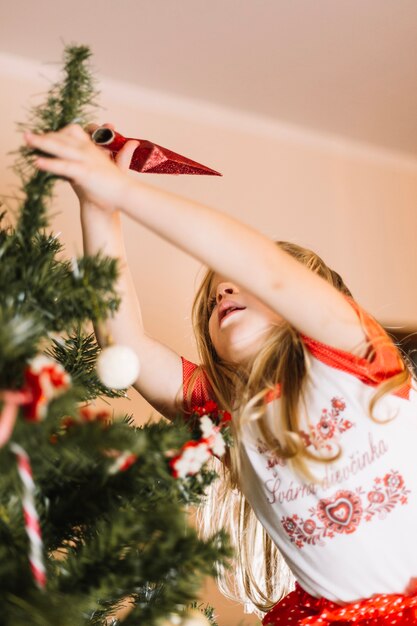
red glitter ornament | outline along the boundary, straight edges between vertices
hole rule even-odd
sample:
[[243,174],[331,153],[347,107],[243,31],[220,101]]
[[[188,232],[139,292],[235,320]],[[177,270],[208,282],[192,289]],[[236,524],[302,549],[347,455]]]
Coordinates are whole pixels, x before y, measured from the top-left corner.
[[[139,146],[135,150],[129,167],[133,170],[146,173],[169,174],[208,175],[221,176],[220,173],[205,166],[147,140],[139,139],[133,139],[139,142]],[[107,127],[99,127],[92,134],[92,139],[94,143],[109,150],[115,156],[128,140],[133,138],[127,138]]]

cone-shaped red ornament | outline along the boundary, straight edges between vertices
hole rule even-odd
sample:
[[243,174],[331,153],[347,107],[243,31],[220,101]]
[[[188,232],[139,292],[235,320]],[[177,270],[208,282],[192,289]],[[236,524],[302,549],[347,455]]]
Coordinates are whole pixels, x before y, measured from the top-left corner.
[[[134,153],[129,167],[133,170],[140,172],[163,174],[174,174],[209,175],[220,176],[222,175],[218,172],[147,140],[135,139],[139,144]],[[117,154],[124,144],[132,138],[126,138],[108,127],[99,127],[92,134],[92,139],[94,143],[111,151],[113,155]]]

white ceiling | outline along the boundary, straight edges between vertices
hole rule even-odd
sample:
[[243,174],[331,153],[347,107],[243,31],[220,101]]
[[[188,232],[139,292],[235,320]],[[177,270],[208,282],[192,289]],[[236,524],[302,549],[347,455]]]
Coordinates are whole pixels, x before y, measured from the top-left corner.
[[55,61],[61,58],[62,42],[87,44],[92,48],[99,75],[125,80],[144,87],[219,104],[330,133],[341,135],[417,156],[417,0],[72,0],[68,1],[50,0],[0,0],[0,51],[43,61]]

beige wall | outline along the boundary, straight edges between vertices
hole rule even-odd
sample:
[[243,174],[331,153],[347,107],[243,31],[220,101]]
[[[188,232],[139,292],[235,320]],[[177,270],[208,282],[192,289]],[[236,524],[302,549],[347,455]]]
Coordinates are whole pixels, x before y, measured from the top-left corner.
[[[102,121],[112,121],[123,134],[150,139],[222,172],[224,177],[146,177],[146,181],[188,196],[240,218],[273,238],[289,239],[314,248],[344,276],[358,300],[384,323],[414,327],[417,322],[417,210],[417,162],[409,158],[345,140],[275,123],[233,111],[136,89],[132,86],[103,81],[101,102],[105,109],[97,118]],[[142,298],[144,318],[149,332],[188,357],[194,358],[189,319],[189,311],[199,272],[198,263],[133,223],[126,223],[126,244],[138,291]],[[50,68],[40,68],[32,63],[0,55],[0,121],[3,144],[0,153],[0,190],[12,193],[13,173],[6,168],[13,162],[6,154],[20,143],[14,122],[23,120],[31,96],[45,90],[47,83],[38,74],[50,75]],[[61,183],[54,209],[62,212],[53,219],[53,230],[61,232],[69,254],[82,252],[76,202],[69,188]],[[240,611],[222,604],[210,586],[205,597],[218,608],[220,626],[235,626],[242,615]],[[118,402],[116,409],[134,411],[139,421],[145,421],[152,411],[145,403],[132,395],[132,402]]]

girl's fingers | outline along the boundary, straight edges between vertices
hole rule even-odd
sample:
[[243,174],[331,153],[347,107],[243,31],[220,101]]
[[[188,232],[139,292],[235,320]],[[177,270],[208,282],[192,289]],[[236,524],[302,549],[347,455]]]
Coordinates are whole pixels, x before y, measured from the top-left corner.
[[31,147],[39,149],[46,153],[60,157],[69,157],[74,156],[74,149],[73,142],[69,140],[65,137],[56,133],[37,135],[28,132],[25,136],[26,141]]
[[25,138],[28,143],[32,145],[39,146],[40,144],[45,145],[53,145],[54,142],[58,145],[86,145],[89,141],[88,136],[80,126],[76,125],[70,125],[57,132],[50,132],[42,134],[37,134],[29,132],[25,132]]
[[119,168],[123,170],[128,170],[134,153],[139,144],[139,142],[135,140],[129,140],[117,154],[114,159]]
[[76,124],[69,124],[56,133],[57,134],[64,134],[75,137],[84,138],[85,138],[86,134],[85,132],[80,125]]
[[82,160],[85,153],[92,145],[87,135],[80,129],[81,133],[64,133],[63,131],[56,133],[49,133],[42,135],[37,135],[30,133],[25,134],[26,141],[30,147],[36,148],[46,153],[62,159],[78,160]]
[[96,129],[100,127],[99,125],[94,123],[91,123],[84,127],[85,132],[91,137],[91,136]]
[[76,179],[79,169],[76,163],[71,161],[64,160],[56,158],[51,158],[39,157],[35,160],[35,164],[38,169],[49,172],[56,175],[62,176],[71,180]]

